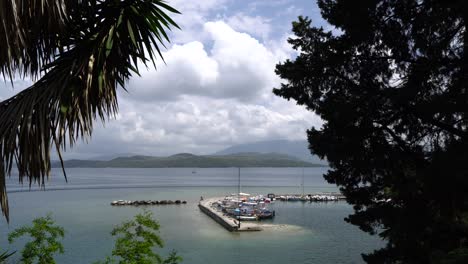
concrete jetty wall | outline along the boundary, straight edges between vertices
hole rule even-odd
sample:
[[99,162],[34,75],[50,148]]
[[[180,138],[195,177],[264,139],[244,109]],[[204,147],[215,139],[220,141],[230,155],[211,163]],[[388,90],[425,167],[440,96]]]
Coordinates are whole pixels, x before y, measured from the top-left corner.
[[232,224],[229,220],[229,218],[225,218],[221,216],[208,206],[210,206],[209,204],[201,203],[199,205],[200,210],[206,214],[221,225],[231,232],[233,231],[237,231],[238,227],[233,222]]
[[234,220],[233,218],[226,215],[211,207],[212,203],[223,198],[210,198],[199,202],[199,206],[200,210],[231,232],[244,232],[259,231],[263,230],[261,222],[242,222],[240,228],[239,228],[237,224],[237,220]]

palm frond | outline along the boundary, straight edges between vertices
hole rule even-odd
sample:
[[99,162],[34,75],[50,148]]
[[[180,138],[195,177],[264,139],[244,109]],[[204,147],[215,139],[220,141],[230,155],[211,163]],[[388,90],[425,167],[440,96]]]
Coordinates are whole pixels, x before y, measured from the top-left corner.
[[16,251],[12,252],[5,251],[5,252],[0,253],[0,264],[5,263],[6,260],[7,262],[7,259],[16,253]]
[[155,63],[156,58],[161,56],[160,48],[164,40],[169,40],[165,31],[178,26],[165,12],[179,13],[160,0],[138,1],[134,0],[120,1],[82,1],[71,9],[66,28],[65,39],[59,38],[59,42],[65,44],[63,50],[53,61],[42,67],[45,73],[35,84],[11,98],[0,103],[0,202],[3,213],[9,222],[8,203],[4,178],[11,173],[12,167],[16,164],[21,184],[26,177],[30,185],[35,182],[44,187],[45,179],[51,174],[50,149],[54,144],[59,153],[68,146],[73,146],[76,140],[91,137],[94,119],[99,119],[103,121],[115,115],[118,110],[116,92],[118,85],[125,89],[126,82],[133,72],[138,74],[137,62],[142,61],[145,65],[149,62]]
[[40,71],[42,66],[50,62],[54,55],[60,52],[60,41],[59,36],[64,35],[67,18],[67,13],[72,1],[60,0],[6,0],[0,2],[0,44],[2,48],[0,50],[0,72],[5,76],[12,78],[16,72],[22,75],[28,74],[33,78],[37,76]]

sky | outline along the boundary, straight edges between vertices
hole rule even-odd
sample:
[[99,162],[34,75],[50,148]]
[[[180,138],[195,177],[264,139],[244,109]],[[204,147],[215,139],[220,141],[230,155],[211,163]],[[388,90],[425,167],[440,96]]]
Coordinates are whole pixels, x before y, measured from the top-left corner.
[[[197,154],[210,154],[236,144],[275,139],[306,140],[306,130],[312,127],[320,127],[322,123],[319,117],[301,106],[274,95],[272,89],[280,86],[282,81],[274,72],[276,64],[297,55],[286,41],[292,36],[291,23],[300,15],[311,17],[313,25],[330,29],[322,18],[314,0],[168,0],[169,4],[179,10],[182,14],[172,16],[182,29],[175,29],[170,35],[171,40],[163,54],[166,64],[159,60],[155,68],[142,69],[141,77],[133,76],[126,86],[128,92],[120,90],[118,97],[119,103],[119,115],[102,125],[98,120],[91,138],[76,145],[63,154],[65,159],[78,158],[90,158],[116,154],[129,153],[160,156],[186,152]],[[7,82],[0,81],[0,101],[7,98],[32,84],[31,79],[14,80],[14,88]]]

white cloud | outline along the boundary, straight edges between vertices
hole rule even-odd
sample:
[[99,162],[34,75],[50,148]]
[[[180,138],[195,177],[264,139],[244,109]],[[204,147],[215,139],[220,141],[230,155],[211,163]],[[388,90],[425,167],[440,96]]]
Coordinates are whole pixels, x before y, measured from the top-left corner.
[[98,127],[93,135],[91,144],[80,144],[72,151],[75,153],[67,153],[67,158],[75,157],[81,153],[93,153],[97,154],[114,153],[124,153],[128,152],[153,155],[169,155],[181,152],[190,152],[200,154],[210,154],[233,144],[272,139],[305,139],[305,130],[315,125],[320,125],[320,120],[312,113],[278,98],[272,98],[272,103],[268,105],[252,104],[239,104],[236,100],[207,98],[188,96],[184,96],[181,100],[156,104],[148,102],[136,104],[125,99],[120,101],[120,113],[117,120],[109,122],[105,128]]
[[110,121],[105,128],[97,128],[90,145],[80,144],[66,158],[87,156],[83,153],[105,154],[110,153],[136,153],[154,155],[167,155],[183,152],[190,152],[198,154],[209,154],[231,145],[255,141],[274,139],[305,139],[307,128],[321,125],[321,121],[316,115],[293,103],[273,95],[271,89],[280,85],[280,79],[273,73],[277,62],[291,56],[291,48],[284,44],[286,36],[279,42],[270,41],[267,46],[250,35],[236,31],[223,21],[204,23],[203,31],[208,37],[209,42],[192,41],[181,45],[175,45],[164,54],[167,65],[157,64],[158,70],[150,69],[142,74],[141,78],[134,77],[130,82],[128,88],[129,93],[120,93],[120,112],[116,121]]
[[195,40],[203,41],[207,36],[200,30],[207,21],[213,18],[215,12],[223,11],[226,7],[226,3],[230,0],[204,0],[200,1],[190,0],[172,0],[168,3],[182,13],[181,15],[175,17],[175,20],[181,28],[181,30],[175,30],[171,37],[172,42],[178,44],[186,43]]
[[164,57],[167,64],[159,63],[156,70],[152,67],[147,70],[142,70],[141,77],[135,77],[129,82],[130,91],[137,99],[154,101],[163,100],[175,100],[184,94],[209,94],[213,93],[209,89],[217,80],[219,76],[219,69],[217,61],[209,57],[204,48],[203,44],[197,41],[193,41],[184,45],[174,45],[169,51],[164,53]]
[[239,13],[233,16],[232,16],[227,19],[227,23],[234,29],[238,31],[245,32],[257,37],[261,37],[263,40],[267,40],[269,36],[272,29],[270,23],[270,19],[265,18],[261,16],[249,16],[242,13]]
[[[294,52],[286,42],[290,27],[290,15],[282,17],[276,15],[282,12],[296,13],[298,9],[286,9],[286,5],[291,6],[291,0],[254,2],[250,5],[240,1],[219,0],[188,1],[184,0],[172,0],[168,2],[183,14],[172,18],[182,27],[182,31],[176,30],[169,36],[174,44],[163,54],[167,64],[159,62],[156,70],[152,68],[142,71],[142,78],[133,77],[127,86],[129,93],[119,92],[119,113],[116,119],[106,122],[105,126],[96,125],[90,144],[79,143],[65,154],[65,158],[84,158],[103,154],[122,153],[133,153],[157,155],[168,155],[181,152],[190,152],[198,154],[209,154],[234,144],[271,139],[306,139],[305,130],[313,126],[321,126],[321,120],[316,115],[300,106],[273,95],[271,91],[273,87],[278,87],[281,81],[274,73],[275,66],[278,62],[295,56]],[[17,84],[18,90],[13,91],[0,83],[0,97],[8,97],[21,88]],[[276,9],[269,14],[263,11],[269,8]],[[226,9],[226,3],[230,5],[235,11]],[[284,26],[277,21],[284,18]],[[31,83],[22,84],[23,89]],[[256,9],[263,12],[251,12]]]
[[235,98],[242,101],[250,101],[265,92],[269,93],[274,84],[278,82],[278,78],[273,71],[278,58],[256,39],[245,33],[237,32],[224,22],[218,21],[205,23],[204,30],[210,37],[212,44],[211,50],[207,51],[201,42],[195,41],[182,45],[175,45],[163,55],[167,64],[159,63],[156,70],[152,68],[142,72],[142,78],[134,77],[129,84],[131,94],[138,100],[177,100],[184,95],[193,95],[217,98]]

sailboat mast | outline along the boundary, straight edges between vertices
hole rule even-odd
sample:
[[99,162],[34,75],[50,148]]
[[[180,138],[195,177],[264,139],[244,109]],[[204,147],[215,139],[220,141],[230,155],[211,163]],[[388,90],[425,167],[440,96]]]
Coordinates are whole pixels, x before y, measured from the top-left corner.
[[302,197],[304,197],[304,167],[302,167]]
[[240,228],[241,217],[239,216],[241,216],[240,209],[240,194],[241,190],[240,185],[240,167],[238,167],[238,203],[239,215],[238,224],[238,228]]

